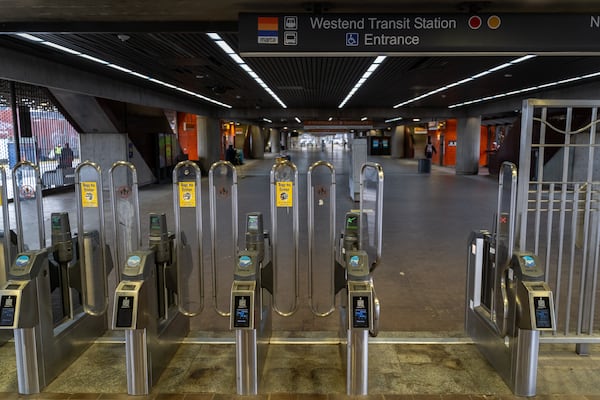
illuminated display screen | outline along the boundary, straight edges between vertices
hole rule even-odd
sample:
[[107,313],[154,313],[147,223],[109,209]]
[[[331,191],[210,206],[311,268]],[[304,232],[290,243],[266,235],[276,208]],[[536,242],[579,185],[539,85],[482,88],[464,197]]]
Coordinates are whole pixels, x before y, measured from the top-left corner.
[[234,301],[234,319],[233,324],[234,328],[250,328],[250,296],[235,296]]
[[368,297],[357,296],[352,298],[352,328],[359,328],[368,329],[370,326],[369,322]]
[[116,327],[123,328],[131,328],[133,321],[133,316],[134,296],[119,296],[117,301],[118,303],[117,316]]
[[15,310],[15,303],[16,299],[15,296],[2,296],[0,304],[0,326],[14,326]]
[[349,229],[357,229],[358,227],[358,221],[359,219],[357,215],[348,215],[346,219],[346,228]]
[[247,229],[250,231],[258,231],[259,229],[259,219],[257,215],[249,215],[247,219]]
[[160,230],[161,228],[161,219],[159,215],[151,215],[150,218],[150,229],[155,230]]
[[552,320],[550,306],[550,299],[547,297],[542,296],[538,297],[534,297],[535,318],[535,322],[536,328],[541,329],[548,329],[552,328]]
[[61,219],[60,215],[52,215],[51,218],[51,223],[52,229],[60,229],[61,225]]

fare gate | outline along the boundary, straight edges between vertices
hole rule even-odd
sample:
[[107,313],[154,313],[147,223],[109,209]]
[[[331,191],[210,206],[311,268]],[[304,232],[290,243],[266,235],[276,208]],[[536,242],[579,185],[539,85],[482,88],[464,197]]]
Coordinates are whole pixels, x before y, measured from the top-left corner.
[[473,339],[478,348],[515,394],[521,396],[532,396],[536,395],[537,370],[540,335],[541,331],[552,332],[556,330],[553,293],[547,283],[545,273],[536,254],[515,247],[515,229],[517,218],[515,204],[517,200],[517,171],[513,163],[503,163],[499,176],[498,207],[494,226],[491,231],[483,230],[471,232],[467,249],[468,259],[465,329]]
[[[17,371],[19,392],[25,394],[38,393],[75,360],[96,338],[104,333],[107,327],[104,294],[96,296],[91,288],[105,288],[105,260],[99,256],[102,252],[99,242],[88,238],[103,235],[103,226],[85,221],[78,213],[78,225],[86,226],[88,231],[82,229],[79,237],[72,236],[67,212],[51,214],[51,245],[46,246],[43,206],[41,191],[42,185],[38,167],[30,162],[19,162],[13,168],[13,178],[17,235],[17,253],[8,270],[7,280],[0,291],[0,328],[14,330]],[[78,197],[78,211],[83,207],[84,199]],[[38,229],[23,229],[27,226],[38,226]],[[96,182],[101,182],[100,176],[96,174]],[[100,298],[97,302],[92,298]]]
[[[383,196],[383,171],[380,165],[373,163],[368,163],[362,166],[360,176],[360,209],[346,213],[344,220],[344,228],[337,246],[335,239],[336,204],[335,199],[335,169],[329,162],[319,161],[310,166],[307,177],[308,191],[308,225],[309,251],[308,255],[309,285],[309,303],[314,316],[325,317],[334,312],[336,294],[341,293],[340,309],[340,333],[341,353],[346,369],[346,394],[351,395],[366,395],[368,391],[368,336],[377,336],[380,307],[374,287],[371,273],[379,262],[381,254],[381,240]],[[325,292],[328,298],[318,301],[315,295],[320,291]],[[316,269],[326,270],[326,276],[317,276]],[[314,290],[316,282],[321,282],[321,290]]]
[[134,166],[126,162],[116,162],[110,170],[110,181],[115,232],[114,238],[128,241],[114,245],[119,257],[123,258],[119,275],[120,281],[116,289],[112,328],[125,331],[125,344],[128,394],[133,395],[147,395],[189,331],[189,317],[198,315],[203,307],[201,201],[200,170],[193,162],[185,161],[176,165],[173,174],[173,196],[177,233],[167,231],[165,214],[150,213],[149,218],[149,232],[148,245],[142,248],[140,230],[137,174]]

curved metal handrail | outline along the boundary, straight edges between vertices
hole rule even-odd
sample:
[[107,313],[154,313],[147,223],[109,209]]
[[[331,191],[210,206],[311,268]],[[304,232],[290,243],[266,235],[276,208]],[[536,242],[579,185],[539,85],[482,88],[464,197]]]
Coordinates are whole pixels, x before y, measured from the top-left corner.
[[[360,175],[360,225],[362,228],[364,222],[363,219],[364,214],[363,209],[364,201],[363,197],[364,191],[364,183],[365,171],[369,168],[374,168],[377,173],[377,208],[376,233],[377,237],[376,248],[376,259],[371,264],[371,270],[373,270],[378,264],[381,258],[382,248],[382,227],[383,205],[384,172],[382,167],[379,163],[368,162],[362,165]],[[362,249],[362,239],[360,245]]]
[[42,184],[39,166],[29,161],[20,161],[14,166],[12,171],[13,187],[13,194],[14,198],[17,233],[17,252],[22,252],[25,250],[23,240],[23,225],[21,205],[21,199],[18,181],[18,170],[24,167],[28,167],[34,169],[35,181],[35,195],[39,225],[38,226],[38,233],[40,248],[45,247],[46,245],[43,207],[42,192]]
[[[326,161],[321,160],[314,163],[309,167],[307,175],[308,209],[308,276],[309,304],[312,312],[315,316],[324,317],[331,315],[335,309],[335,229],[336,216],[335,169],[333,165]],[[312,185],[312,172],[319,167],[324,167],[329,169],[331,174],[331,187],[329,195],[330,205],[330,218],[329,222],[330,230],[329,247],[331,251],[329,259],[330,275],[330,281],[331,285],[330,289],[331,299],[330,306],[328,310],[324,312],[319,311],[316,307],[313,302],[314,289],[312,284],[313,276],[314,229],[315,218],[314,213],[314,188]]]
[[[298,310],[299,286],[298,272],[299,256],[299,223],[298,200],[298,170],[294,163],[286,159],[279,159],[273,166],[270,173],[270,181],[271,187],[270,191],[271,201],[272,246],[273,249],[277,249],[278,242],[277,231],[277,223],[276,186],[277,182],[275,176],[277,170],[281,168],[289,168],[293,171],[292,212],[293,224],[292,222],[294,260],[293,264],[294,270],[293,279],[294,277],[294,296],[291,309],[287,311],[283,311],[277,304],[277,296],[273,295],[273,309],[280,315],[285,317],[293,315]],[[273,281],[274,291],[276,292],[278,277],[278,256],[277,251],[273,251]]]
[[137,235],[137,241],[136,245],[138,249],[142,248],[141,235],[140,210],[139,205],[138,186],[137,171],[135,167],[132,163],[124,161],[116,161],[110,168],[108,172],[109,176],[109,182],[111,198],[111,207],[113,219],[113,237],[115,241],[115,249],[117,269],[117,279],[120,280],[121,274],[121,263],[125,260],[121,260],[118,243],[120,243],[125,238],[120,238],[118,224],[117,211],[118,213],[116,191],[114,185],[114,173],[119,168],[126,168],[130,170],[132,179],[131,186],[133,197],[135,216],[135,227]]
[[0,182],[1,186],[0,191],[0,204],[2,208],[3,226],[4,235],[3,235],[2,239],[4,251],[0,256],[4,257],[4,264],[5,270],[0,272],[2,278],[6,279],[9,267],[12,259],[10,237],[11,237],[9,209],[8,204],[8,196],[7,185],[6,170],[2,167],[0,167]]
[[[516,218],[516,202],[517,190],[518,170],[515,164],[506,161],[502,163],[499,175],[498,204],[496,229],[500,229],[503,214],[502,210],[505,181],[505,174],[509,175],[510,182],[509,207],[508,234],[506,246],[507,252],[507,256],[506,260],[497,260],[497,270],[500,275],[499,281],[500,285],[500,293],[502,312],[502,320],[495,322],[500,325],[497,328],[501,336],[508,334],[509,323],[508,319],[509,315],[507,272],[506,268],[511,259],[515,242]],[[495,302],[492,305],[491,315],[496,316],[498,312]],[[496,237],[498,242],[498,234],[496,231]]]
[[210,209],[211,231],[211,239],[212,247],[211,256],[212,278],[213,300],[214,308],[219,315],[226,317],[230,317],[230,311],[224,311],[219,308],[217,292],[218,288],[216,260],[216,249],[217,235],[216,228],[217,224],[216,217],[216,193],[214,187],[214,171],[218,168],[226,168],[232,171],[232,185],[231,189],[232,203],[232,220],[233,248],[237,250],[238,242],[238,202],[237,185],[238,187],[237,171],[231,162],[221,160],[212,164],[209,173],[209,187]]
[[[74,175],[76,197],[79,239],[78,244],[80,257],[83,261],[81,269],[82,273],[82,290],[84,311],[89,315],[98,316],[103,315],[106,311],[108,307],[108,286],[106,281],[107,271],[106,265],[107,259],[105,237],[105,224],[104,205],[102,185],[102,173],[100,165],[91,161],[87,160],[82,162],[75,168]],[[89,277],[85,273],[86,269],[84,264],[87,262],[84,244],[84,234],[85,230],[84,221],[84,206],[82,203],[82,191],[81,184],[84,183],[81,179],[81,171],[85,168],[92,168],[97,174],[96,200],[97,204],[99,224],[99,243],[102,260],[100,264],[101,271],[99,276],[103,277],[102,282],[93,282],[93,286],[102,285],[103,292],[103,299],[100,307],[93,307],[90,301],[86,281]]]
[[[184,315],[191,317],[198,315],[203,310],[204,304],[204,283],[203,278],[204,274],[202,241],[203,237],[202,223],[201,190],[201,171],[197,164],[188,160],[179,162],[174,168],[172,176],[173,186],[173,197],[176,231],[176,242],[177,264],[178,271],[177,276],[177,285],[180,298],[178,306],[180,312]],[[183,237],[181,225],[180,201],[179,197],[180,193],[179,188],[179,172],[186,168],[192,168],[194,175],[195,216],[196,236],[197,240],[194,244],[198,252],[197,257],[199,264],[198,282],[196,287],[199,297],[199,302],[197,307],[193,309],[185,307],[192,303],[184,301],[184,287],[188,281],[185,279],[187,275],[182,273],[183,266],[181,265],[183,244]],[[193,269],[193,265],[188,268]]]

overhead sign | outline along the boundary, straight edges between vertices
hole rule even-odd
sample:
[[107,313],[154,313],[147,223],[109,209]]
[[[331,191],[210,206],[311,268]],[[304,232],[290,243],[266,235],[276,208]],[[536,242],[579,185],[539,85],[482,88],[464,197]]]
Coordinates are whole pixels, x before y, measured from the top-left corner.
[[352,129],[357,130],[364,130],[373,129],[373,125],[371,121],[304,121],[303,125],[305,131],[328,132],[326,131],[337,132],[347,132]]
[[391,14],[387,15],[351,14],[239,14],[239,49],[243,56],[277,55],[286,56],[295,55],[302,56],[309,55],[326,56],[336,53],[343,55],[444,53],[451,54],[507,54],[572,52],[579,53],[600,53],[600,14],[483,14],[479,15],[457,14]]

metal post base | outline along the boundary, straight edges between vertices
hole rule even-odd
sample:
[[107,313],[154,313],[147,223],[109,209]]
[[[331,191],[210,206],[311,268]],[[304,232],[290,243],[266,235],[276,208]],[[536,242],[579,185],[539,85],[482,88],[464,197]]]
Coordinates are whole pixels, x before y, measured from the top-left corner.
[[515,395],[528,397],[535,396],[536,392],[537,374],[539,343],[540,332],[533,330],[525,330],[519,329],[515,344],[513,344],[513,386],[512,388]]
[[152,380],[151,373],[151,369],[148,364],[147,343],[146,329],[138,329],[134,330],[130,329],[125,331],[126,357],[127,382],[128,392],[129,395],[148,395],[149,393]]
[[368,330],[347,330],[347,395],[351,396],[362,395],[368,395]]
[[37,355],[38,345],[36,338],[36,328],[20,328],[14,330],[14,334],[16,358],[18,385],[19,394],[35,394],[40,393],[41,388],[45,387],[45,382],[41,382],[42,376],[40,362]]
[[257,341],[257,329],[245,330],[238,329],[236,332],[236,383],[238,395],[258,395],[258,374]]

